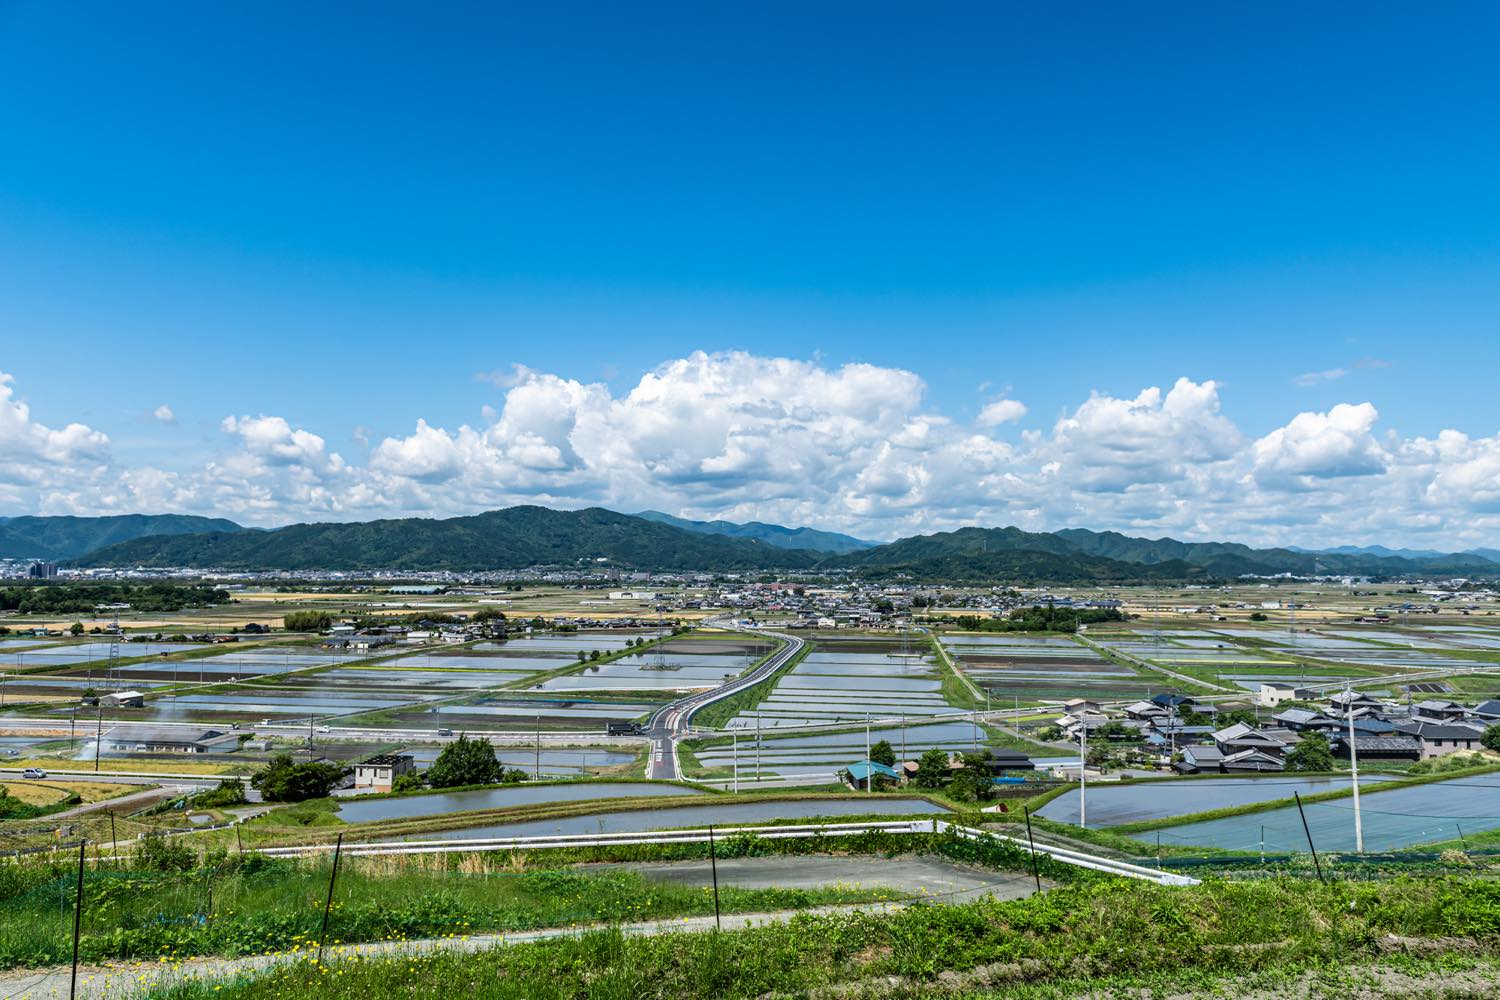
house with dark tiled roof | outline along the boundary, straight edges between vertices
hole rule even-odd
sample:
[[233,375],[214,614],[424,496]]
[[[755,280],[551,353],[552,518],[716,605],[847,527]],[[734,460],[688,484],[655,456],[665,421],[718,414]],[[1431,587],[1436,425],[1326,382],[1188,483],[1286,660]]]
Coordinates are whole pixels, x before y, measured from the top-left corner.
[[[1419,761],[1422,755],[1422,743],[1414,737],[1400,734],[1381,736],[1365,736],[1356,728],[1354,747],[1359,761],[1394,760]],[[1334,733],[1330,738],[1330,748],[1335,758],[1349,760],[1349,742],[1347,734]]]
[[1416,719],[1396,724],[1395,729],[1397,733],[1413,737],[1419,741],[1422,749],[1421,759],[1428,759],[1459,751],[1470,751],[1483,749],[1481,743],[1482,729],[1474,725],[1432,722]]

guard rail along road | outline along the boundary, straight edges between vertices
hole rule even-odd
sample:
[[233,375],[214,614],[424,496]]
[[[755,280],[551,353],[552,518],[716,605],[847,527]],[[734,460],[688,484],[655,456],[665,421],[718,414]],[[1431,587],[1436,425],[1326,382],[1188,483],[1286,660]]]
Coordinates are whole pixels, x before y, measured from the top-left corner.
[[[341,845],[339,853],[354,856],[404,855],[641,845],[703,843],[728,836],[751,835],[765,839],[798,839],[880,832],[895,835],[927,835],[951,832],[965,839],[998,841],[1030,853],[1032,849],[1028,841],[934,819],[854,823],[714,828],[651,832],[632,832],[531,837],[392,841]],[[1036,845],[1035,854],[1063,863],[1112,875],[1171,886],[1197,885],[1199,880],[1183,875],[1049,845]],[[334,843],[259,849],[258,853],[271,857],[299,857],[334,852]]]

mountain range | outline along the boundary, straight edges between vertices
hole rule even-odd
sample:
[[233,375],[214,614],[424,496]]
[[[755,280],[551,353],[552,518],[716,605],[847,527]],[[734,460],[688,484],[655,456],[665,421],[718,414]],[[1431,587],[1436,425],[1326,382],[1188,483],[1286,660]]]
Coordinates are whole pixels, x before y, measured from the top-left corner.
[[246,530],[231,520],[176,514],[152,515],[131,514],[99,517],[55,516],[25,516],[0,518],[0,558],[30,559],[54,562],[76,558],[105,547],[143,537],[190,534],[215,531],[230,532]]
[[704,521],[691,520],[652,510],[638,512],[635,516],[690,531],[758,541],[781,548],[799,549],[838,554],[854,552],[873,547],[879,544],[843,534],[804,527],[794,528],[754,521],[739,523],[722,520]]
[[[875,578],[902,576],[958,582],[1063,583],[1206,582],[1256,574],[1461,577],[1500,577],[1500,562],[1477,553],[1385,555],[1359,550],[1311,552],[1286,548],[1257,549],[1238,543],[1193,543],[1076,529],[1047,532],[972,527],[875,544],[835,533],[754,523],[684,521],[655,511],[633,516],[599,508],[565,511],[536,506],[520,506],[468,516],[443,519],[408,518],[347,523],[306,523],[269,530],[241,528],[227,521],[169,516],[122,523],[116,518],[75,518],[47,533],[39,523],[50,518],[16,518],[0,524],[1,531],[23,522],[29,536],[71,540],[73,565],[105,567],[155,566],[260,570],[339,570],[468,571],[590,565],[639,570],[801,570],[844,571]],[[78,552],[93,537],[105,540],[98,547]]]

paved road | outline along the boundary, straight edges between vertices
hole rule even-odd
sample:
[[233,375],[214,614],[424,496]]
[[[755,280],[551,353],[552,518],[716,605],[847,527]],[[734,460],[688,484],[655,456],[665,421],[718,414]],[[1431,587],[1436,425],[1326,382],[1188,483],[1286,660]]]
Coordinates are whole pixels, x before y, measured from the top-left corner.
[[677,780],[680,776],[676,742],[689,731],[692,715],[699,710],[755,684],[773,674],[799,652],[805,644],[804,640],[789,634],[745,629],[756,635],[783,641],[783,646],[756,669],[715,689],[690,695],[661,707],[649,717],[645,733],[652,743],[651,759],[648,768],[648,777],[657,780]]
[[[1003,873],[959,865],[942,859],[927,857],[883,858],[874,863],[867,857],[777,856],[770,857],[722,859],[716,863],[719,885],[747,888],[814,889],[838,885],[886,889],[899,896],[961,901],[989,895],[1007,899],[1024,897],[1034,892],[1034,881],[1023,873]],[[637,871],[651,879],[694,886],[711,886],[713,875],[709,860],[674,862],[649,862],[617,866]]]

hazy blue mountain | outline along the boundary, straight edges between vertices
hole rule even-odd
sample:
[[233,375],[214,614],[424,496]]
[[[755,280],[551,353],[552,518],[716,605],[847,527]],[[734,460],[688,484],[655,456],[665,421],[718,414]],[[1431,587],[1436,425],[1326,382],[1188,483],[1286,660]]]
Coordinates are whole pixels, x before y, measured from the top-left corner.
[[878,544],[847,535],[803,527],[793,528],[755,521],[739,523],[722,520],[704,521],[685,519],[654,510],[639,511],[635,516],[694,532],[755,540],[782,548],[808,550],[839,554],[871,548]]
[[199,533],[209,531],[239,531],[241,526],[230,520],[175,514],[152,515],[126,515],[91,517],[61,516],[29,516],[7,517],[0,521],[0,558],[31,558],[53,561],[75,558],[102,547],[143,537]]
[[1381,545],[1356,546],[1345,545],[1330,548],[1314,549],[1296,546],[1286,546],[1288,550],[1300,553],[1316,553],[1350,555],[1367,555],[1383,558],[1425,559],[1441,557],[1450,554],[1437,550],[1413,549],[1404,548],[1394,549]]

